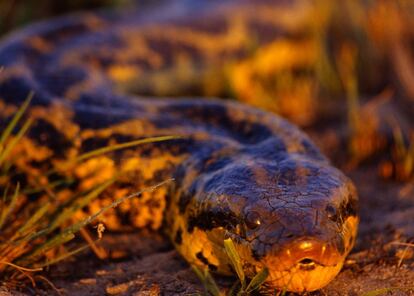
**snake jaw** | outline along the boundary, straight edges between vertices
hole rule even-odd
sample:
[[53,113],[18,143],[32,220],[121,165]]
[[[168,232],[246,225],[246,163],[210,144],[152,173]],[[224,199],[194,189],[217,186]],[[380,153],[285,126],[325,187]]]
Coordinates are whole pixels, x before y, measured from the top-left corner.
[[337,234],[344,245],[338,248],[338,240],[334,239],[323,239],[315,237],[307,237],[297,238],[272,252],[270,252],[259,261],[257,261],[256,268],[257,272],[264,267],[269,268],[269,276],[266,283],[266,288],[298,292],[307,292],[317,290],[327,285],[340,271],[347,255],[353,247],[359,219],[355,216],[350,216],[344,222],[342,232]]
[[317,290],[327,285],[340,271],[343,265],[343,261],[341,261],[337,264],[332,266],[325,266],[315,263],[306,263],[305,266],[301,263],[299,263],[290,269],[285,271],[280,271],[270,270],[269,276],[267,280],[267,287],[269,288],[301,293],[302,292],[308,292]]
[[331,281],[339,272],[342,267],[345,257],[338,252],[332,244],[327,244],[322,241],[312,238],[304,238],[294,241],[284,247],[284,249],[278,252],[271,252],[261,260],[259,265],[257,265],[257,271],[261,270],[265,265],[269,271],[269,276],[267,280],[267,288],[297,292],[313,291],[321,288]]

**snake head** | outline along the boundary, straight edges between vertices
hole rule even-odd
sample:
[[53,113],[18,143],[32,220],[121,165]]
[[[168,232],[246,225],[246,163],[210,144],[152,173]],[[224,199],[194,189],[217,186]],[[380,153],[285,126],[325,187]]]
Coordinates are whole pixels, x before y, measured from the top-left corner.
[[223,238],[232,238],[240,255],[246,274],[251,277],[265,267],[270,271],[266,284],[269,288],[299,292],[317,290],[329,283],[339,272],[347,255],[354,244],[358,224],[357,209],[357,193],[351,181],[338,170],[329,165],[328,161],[310,159],[302,156],[292,154],[280,161],[274,162],[238,158],[237,162],[228,162],[228,165],[196,182],[191,205],[187,209],[187,228],[191,249],[181,253],[193,253],[194,261],[201,259],[220,273],[230,273],[231,265],[221,243]]
[[250,192],[250,196],[257,196],[249,199],[241,214],[243,218],[243,231],[239,232],[240,249],[245,249],[239,253],[244,254],[246,267],[254,266],[252,274],[267,266],[270,273],[267,282],[268,287],[297,292],[318,290],[331,281],[339,272],[343,265],[345,258],[355,243],[358,222],[357,211],[357,194],[352,182],[338,170],[315,161],[294,156],[275,165],[270,163],[262,163],[260,167],[261,173],[255,175],[269,178],[265,182],[256,181],[256,188],[263,188],[260,192],[255,191]]

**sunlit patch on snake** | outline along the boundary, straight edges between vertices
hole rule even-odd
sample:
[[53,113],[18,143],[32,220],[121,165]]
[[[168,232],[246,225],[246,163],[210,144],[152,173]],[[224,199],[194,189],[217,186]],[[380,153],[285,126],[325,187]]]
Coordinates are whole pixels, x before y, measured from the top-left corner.
[[[252,49],[270,46],[283,32],[281,25],[263,12],[270,10],[271,1],[257,2],[257,14],[248,13],[250,5],[223,5],[214,2],[189,8],[176,7],[167,13],[142,14],[138,13],[98,14],[82,14],[65,17],[31,26],[7,37],[0,45],[0,65],[4,67],[0,77],[0,98],[3,104],[19,106],[31,90],[35,93],[30,113],[37,120],[27,139],[33,147],[43,147],[36,162],[43,164],[104,146],[152,136],[179,135],[179,139],[118,151],[90,160],[76,168],[74,174],[82,180],[77,188],[85,188],[117,171],[124,173],[113,191],[115,196],[105,196],[88,206],[91,212],[119,197],[149,185],[173,177],[176,181],[171,185],[120,206],[106,221],[111,230],[126,226],[162,229],[171,239],[177,250],[188,262],[221,274],[232,274],[230,262],[223,248],[224,238],[232,238],[240,255],[247,276],[251,277],[266,266],[271,271],[265,286],[292,291],[312,291],[325,286],[337,275],[354,243],[358,224],[356,191],[350,180],[331,165],[304,133],[281,117],[233,101],[201,98],[179,98],[169,99],[139,96],[135,94],[163,95],[211,94],[214,86],[220,94],[226,93],[224,82],[213,78],[223,72],[225,66],[248,57]],[[10,115],[3,109],[2,119]],[[100,173],[92,176],[91,171],[98,169]]]

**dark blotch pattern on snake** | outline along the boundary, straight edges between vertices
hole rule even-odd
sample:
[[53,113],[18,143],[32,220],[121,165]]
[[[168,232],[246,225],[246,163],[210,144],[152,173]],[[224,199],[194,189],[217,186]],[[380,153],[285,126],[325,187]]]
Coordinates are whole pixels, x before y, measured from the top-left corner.
[[[232,274],[231,265],[223,247],[224,238],[232,238],[240,255],[246,275],[251,277],[266,266],[270,272],[266,285],[271,288],[293,291],[311,291],[323,287],[337,275],[354,243],[357,229],[357,194],[351,181],[331,165],[304,133],[280,117],[231,101],[208,99],[164,99],[134,95],[170,93],[176,95],[205,87],[205,78],[211,69],[220,69],[226,61],[238,61],[248,56],[252,48],[249,36],[253,36],[257,47],[266,47],[284,31],[263,12],[272,10],[272,1],[257,1],[254,16],[248,1],[228,5],[213,1],[192,6],[170,5],[153,13],[81,14],[33,25],[9,36],[0,44],[0,97],[2,106],[19,106],[32,90],[35,94],[30,111],[36,122],[27,139],[45,158],[42,162],[50,162],[107,145],[160,135],[180,135],[179,139],[122,150],[100,157],[97,163],[88,162],[88,166],[97,166],[104,175],[116,171],[125,173],[114,191],[115,196],[107,196],[88,206],[92,212],[113,199],[170,177],[175,177],[174,185],[144,195],[107,218],[108,228],[119,229],[125,226],[164,229],[182,256],[190,263],[223,274]],[[76,173],[86,181],[77,185],[80,189],[94,180],[88,176],[88,167],[78,167]]]

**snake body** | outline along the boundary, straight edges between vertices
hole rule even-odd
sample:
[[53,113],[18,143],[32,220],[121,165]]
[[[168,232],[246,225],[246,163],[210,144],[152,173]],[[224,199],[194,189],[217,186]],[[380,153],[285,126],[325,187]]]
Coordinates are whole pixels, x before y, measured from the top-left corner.
[[[267,288],[300,292],[316,290],[326,285],[337,275],[354,243],[358,224],[356,191],[351,181],[329,163],[306,135],[293,125],[276,115],[228,100],[138,97],[135,92],[155,94],[162,87],[168,93],[175,84],[182,93],[195,85],[181,84],[180,73],[191,68],[189,76],[199,82],[206,77],[207,69],[220,69],[224,60],[236,61],[248,56],[251,47],[246,35],[255,36],[256,48],[264,47],[280,36],[280,29],[272,17],[266,16],[272,3],[268,1],[257,1],[253,16],[249,2],[226,5],[213,1],[203,7],[191,7],[192,17],[180,6],[148,15],[131,13],[74,15],[34,25],[9,36],[0,44],[0,64],[3,68],[0,78],[1,120],[7,119],[9,106],[19,106],[31,90],[35,93],[30,111],[36,122],[26,139],[27,159],[20,160],[25,166],[42,170],[65,157],[76,155],[95,148],[151,136],[178,135],[177,139],[160,143],[154,143],[113,152],[78,166],[73,173],[82,179],[74,190],[85,188],[116,171],[124,173],[110,195],[89,204],[91,212],[117,197],[174,176],[174,184],[130,201],[105,218],[112,230],[127,225],[157,229],[163,228],[179,252],[188,262],[221,274],[234,274],[222,240],[233,239],[247,277],[252,277],[266,266],[270,273],[266,281]],[[97,168],[99,173],[92,176],[90,171]]]

